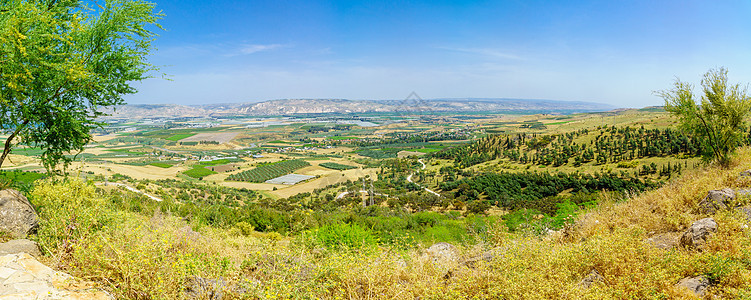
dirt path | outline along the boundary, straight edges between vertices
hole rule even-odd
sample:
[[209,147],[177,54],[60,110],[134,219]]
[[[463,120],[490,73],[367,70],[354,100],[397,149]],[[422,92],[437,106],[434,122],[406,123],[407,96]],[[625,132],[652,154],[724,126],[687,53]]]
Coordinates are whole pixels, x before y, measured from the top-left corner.
[[[418,186],[423,187],[424,190],[439,197],[441,196],[440,194],[423,186],[418,184]],[[427,167],[426,166],[422,159],[419,159],[418,162],[420,162],[422,165],[421,170],[423,170]],[[415,174],[413,173],[407,177],[407,181],[411,183],[415,183],[412,180],[412,176]]]
[[120,186],[125,188],[133,192],[144,195],[151,199],[155,201],[161,202],[163,200],[162,199],[151,195],[137,189],[125,184],[113,182],[105,182],[103,183],[97,183],[97,185],[103,185],[107,186],[109,185]]
[[[346,196],[350,192],[346,191],[342,192],[336,196],[336,199],[340,199]],[[425,187],[423,187],[424,190],[439,197],[441,197],[442,196],[438,193]],[[414,174],[415,173],[411,173],[406,179],[408,182],[413,183],[412,178]],[[425,170],[426,166],[422,159],[417,160],[422,164],[421,170]],[[368,193],[368,191],[362,190],[360,190],[360,193]],[[381,194],[375,193],[377,194],[375,195],[383,195]],[[418,186],[422,187],[422,186],[418,184]],[[388,198],[388,195],[384,195],[387,196]]]

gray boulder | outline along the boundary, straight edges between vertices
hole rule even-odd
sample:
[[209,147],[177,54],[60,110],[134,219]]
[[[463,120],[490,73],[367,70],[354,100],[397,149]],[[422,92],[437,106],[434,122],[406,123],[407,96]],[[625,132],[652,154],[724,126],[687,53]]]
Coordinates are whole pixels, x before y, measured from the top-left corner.
[[582,287],[584,289],[589,289],[592,285],[600,283],[604,283],[605,280],[603,276],[599,274],[599,272],[595,269],[593,269],[587,276],[580,281],[578,285]]
[[28,235],[35,232],[38,226],[38,216],[28,199],[19,192],[12,189],[0,190],[0,232],[6,234],[15,239],[24,238]]
[[461,266],[465,266],[470,268],[474,268],[474,267],[482,262],[489,262],[493,261],[496,257],[497,255],[498,254],[493,251],[489,251],[491,252],[486,252],[474,257],[472,257],[463,261],[460,265]]
[[751,222],[751,205],[747,205],[747,206],[737,208],[736,210],[741,213],[741,214],[745,219],[747,222]]
[[457,249],[454,245],[447,243],[443,242],[439,242],[426,249],[426,255],[430,258],[435,262],[439,262],[443,263],[450,262],[455,262],[459,260],[459,254]]
[[710,284],[709,280],[702,276],[694,277],[685,278],[679,281],[674,287],[680,288],[684,288],[690,291],[698,297],[703,297],[706,291]]
[[718,225],[713,218],[706,218],[697,221],[693,223],[681,237],[679,245],[688,249],[692,249],[703,250],[704,245],[708,237],[713,233],[717,231],[717,227]]
[[188,278],[184,292],[187,299],[202,299],[215,300],[224,299],[225,289],[227,288],[227,284],[223,278],[215,279],[209,279],[196,276],[193,276]]
[[24,252],[34,257],[40,257],[41,253],[39,247],[37,243],[33,241],[25,239],[18,239],[16,240],[12,240],[4,243],[0,243],[0,256],[3,255],[20,253]]
[[679,231],[675,232],[668,232],[664,233],[656,234],[648,238],[646,241],[654,246],[654,247],[667,250],[672,249],[678,246],[680,238],[683,233]]
[[729,188],[725,188],[720,190],[710,190],[705,198],[699,202],[699,207],[701,212],[708,214],[713,214],[720,210],[724,210],[729,208],[733,205],[732,201],[736,199],[736,194],[734,190]]

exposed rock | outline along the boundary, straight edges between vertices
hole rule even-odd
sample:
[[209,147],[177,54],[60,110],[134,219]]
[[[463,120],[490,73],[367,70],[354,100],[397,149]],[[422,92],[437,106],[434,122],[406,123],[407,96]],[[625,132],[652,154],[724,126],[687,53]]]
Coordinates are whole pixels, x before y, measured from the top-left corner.
[[193,231],[191,227],[187,225],[177,230],[177,235],[187,242],[196,242],[202,239],[203,237],[199,232]]
[[738,197],[751,196],[751,189],[739,189],[735,190],[736,197]]
[[737,208],[737,209],[745,218],[747,222],[751,222],[751,205],[747,205],[747,206]]
[[459,258],[459,254],[457,249],[454,245],[447,243],[443,242],[439,242],[426,249],[426,255],[430,258],[435,262],[456,262]]
[[461,263],[460,262],[460,266],[466,266],[470,268],[474,268],[478,263],[483,262],[491,262],[494,258],[495,260],[496,255],[495,253],[491,251],[492,252],[486,252],[482,254],[465,260]]
[[725,188],[720,190],[710,190],[705,198],[699,202],[699,207],[701,212],[708,214],[713,214],[720,210],[724,210],[729,208],[732,204],[730,203],[736,198],[736,194],[734,190],[729,188]]
[[185,289],[186,299],[201,299],[218,300],[223,298],[225,289],[228,286],[223,278],[215,279],[208,279],[196,276],[194,276],[189,278]]
[[496,248],[489,251],[483,253],[479,255],[466,259],[460,263],[455,267],[450,269],[444,276],[444,279],[448,279],[452,277],[456,272],[461,272],[462,269],[471,269],[477,267],[481,263],[487,263],[492,261],[498,258],[503,256],[503,252],[508,248]]
[[668,232],[664,233],[656,234],[648,238],[646,241],[654,246],[654,247],[662,249],[672,249],[679,245],[679,240],[682,234],[681,232]]
[[702,276],[690,278],[685,278],[679,281],[675,286],[675,287],[687,289],[693,293],[698,297],[703,297],[706,291],[710,284],[709,280]]
[[5,243],[0,243],[0,255],[12,254],[21,253],[27,253],[34,257],[40,257],[41,253],[39,247],[37,243],[33,241],[25,239],[18,239],[16,240],[12,240]]
[[751,177],[751,170],[748,170],[740,172],[740,176],[743,177]]
[[399,269],[403,269],[401,270],[407,269],[408,265],[406,261],[403,259],[398,259],[395,263],[395,264]]
[[601,275],[599,273],[596,269],[593,269],[590,273],[579,282],[578,285],[585,289],[589,289],[592,285],[599,283],[604,283],[605,278]]
[[25,238],[27,235],[35,232],[38,225],[38,216],[28,199],[19,192],[11,189],[8,189],[0,191],[0,231],[10,235],[13,238]]
[[460,266],[465,266],[469,268],[473,268],[481,262],[490,262],[500,257],[503,258],[504,253],[509,247],[499,247],[490,250],[481,254],[467,259],[460,263]]
[[596,219],[594,213],[587,213],[577,218],[574,223],[568,224],[558,231],[559,232],[559,236],[563,241],[572,242],[581,242],[585,240],[584,236],[582,234],[586,227],[595,225],[599,224],[599,220]]
[[106,293],[95,288],[91,283],[77,282],[68,274],[61,272],[57,272],[42,264],[25,252],[0,256],[0,299],[59,299],[63,300],[84,299],[100,300],[113,299]]
[[692,224],[682,236],[680,240],[680,246],[690,249],[695,249],[702,250],[705,243],[707,239],[712,233],[716,232],[718,224],[716,222],[713,218],[706,218],[697,221]]

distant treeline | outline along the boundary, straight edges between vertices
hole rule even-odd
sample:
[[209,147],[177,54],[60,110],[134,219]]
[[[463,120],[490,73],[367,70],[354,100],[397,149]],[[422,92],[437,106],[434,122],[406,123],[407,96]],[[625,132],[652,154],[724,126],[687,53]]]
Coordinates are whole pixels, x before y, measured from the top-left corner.
[[[488,136],[469,144],[444,150],[432,155],[438,158],[454,160],[458,167],[464,168],[495,159],[502,158],[525,164],[548,165],[556,167],[569,164],[577,167],[582,164],[592,162],[596,164],[615,163],[642,158],[666,156],[672,155],[690,157],[699,156],[701,149],[701,142],[673,129],[651,129],[628,127],[602,127],[595,130],[584,129],[563,134],[551,135],[523,134],[502,134]],[[577,139],[589,135],[596,135],[591,139]]]

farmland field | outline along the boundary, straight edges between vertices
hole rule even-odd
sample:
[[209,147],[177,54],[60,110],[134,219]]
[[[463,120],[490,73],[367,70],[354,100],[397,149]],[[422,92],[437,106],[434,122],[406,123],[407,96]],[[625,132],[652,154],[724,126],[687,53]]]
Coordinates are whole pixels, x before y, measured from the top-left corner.
[[331,169],[336,170],[345,170],[354,169],[358,167],[347,165],[331,162],[327,162],[325,163],[321,163],[320,166]]
[[169,168],[173,166],[172,164],[161,162],[153,162],[148,164],[150,165],[162,168]]
[[184,138],[178,141],[185,142],[205,142],[207,141],[216,142],[220,144],[223,144],[228,142],[235,138],[240,132],[206,132],[204,133],[200,133]]
[[237,181],[244,181],[258,183],[264,182],[271,179],[294,172],[296,170],[310,165],[309,163],[303,160],[297,159],[295,160],[288,160],[260,166],[250,170],[235,174],[230,175],[226,180]]
[[217,172],[207,169],[204,167],[196,167],[194,168],[193,168],[183,172],[183,174],[193,178],[200,178],[214,174],[218,173]]
[[187,133],[185,134],[176,134],[166,138],[166,140],[173,141],[178,141],[182,139],[188,138],[193,136],[197,134],[191,133]]

